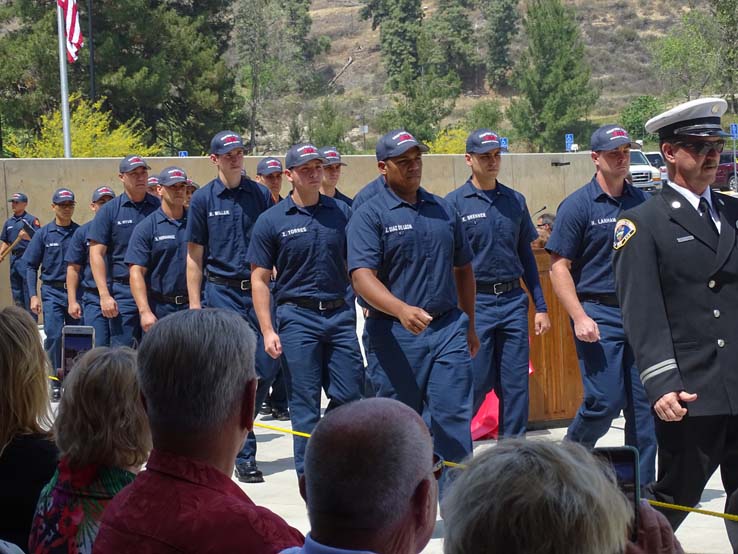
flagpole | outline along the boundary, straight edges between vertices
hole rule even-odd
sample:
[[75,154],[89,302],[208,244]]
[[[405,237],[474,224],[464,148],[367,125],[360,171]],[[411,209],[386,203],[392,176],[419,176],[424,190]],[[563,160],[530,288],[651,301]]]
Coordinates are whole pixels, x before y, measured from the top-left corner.
[[57,17],[58,29],[59,51],[59,62],[61,93],[61,107],[63,127],[64,151],[64,158],[72,158],[71,146],[68,92],[66,46],[65,27],[63,13],[61,7],[57,4]]

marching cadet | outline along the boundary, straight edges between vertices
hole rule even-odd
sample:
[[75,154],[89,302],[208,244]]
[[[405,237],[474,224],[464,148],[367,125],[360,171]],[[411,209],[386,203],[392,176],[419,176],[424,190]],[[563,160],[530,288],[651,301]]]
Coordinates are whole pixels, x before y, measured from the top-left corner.
[[591,448],[609,429],[613,420],[623,412],[625,417],[625,442],[639,450],[641,483],[650,483],[655,477],[656,443],[653,418],[638,372],[632,350],[623,330],[621,306],[615,294],[611,238],[615,223],[621,212],[645,201],[645,194],[626,180],[629,171],[631,140],[626,131],[618,125],[604,125],[591,135],[591,157],[597,170],[591,181],[564,199],[558,209],[556,223],[546,247],[551,256],[551,279],[554,291],[571,318],[584,392],[583,402],[568,429],[567,438]]
[[494,389],[500,402],[499,419],[499,437],[522,436],[527,431],[529,395],[529,376],[528,296],[519,284],[522,277],[535,303],[535,333],[540,336],[551,328],[531,242],[538,237],[523,195],[496,181],[502,158],[502,149],[498,135],[489,129],[477,129],[467,137],[465,161],[473,173],[466,183],[445,197],[459,214],[474,255],[472,263],[476,281],[476,328],[481,344],[479,352],[472,361],[474,384],[474,413],[478,410],[490,390]]
[[[84,316],[85,324],[93,327],[95,331],[95,346],[110,346],[110,320],[103,315],[101,310],[99,293],[94,280],[89,262],[89,244],[88,235],[92,220],[78,227],[74,233],[65,255],[65,262],[67,263],[66,282],[68,301],[68,313],[72,318],[79,319]],[[109,186],[100,186],[93,193],[90,205],[90,209],[95,213],[105,204],[115,197],[114,191]]]
[[146,333],[155,322],[165,316],[188,308],[188,300],[186,274],[187,249],[186,232],[187,212],[184,207],[186,195],[187,176],[184,170],[178,167],[173,166],[163,169],[158,178],[158,194],[162,202],[160,207],[136,226],[133,231],[124,261],[130,266],[131,291],[138,307],[142,330]]
[[152,176],[147,179],[147,185],[148,187],[147,192],[152,195],[160,199],[161,197],[158,190],[159,180],[158,176]]
[[196,190],[200,188],[198,184],[194,182],[191,178],[188,178],[186,182],[186,193],[184,205],[185,209],[189,209],[190,204],[192,196]]
[[[142,331],[137,307],[130,289],[129,269],[124,260],[131,235],[136,225],[159,207],[160,202],[157,197],[147,193],[148,187],[148,172],[150,168],[143,158],[135,154],[124,158],[119,165],[119,177],[124,186],[124,192],[106,204],[98,211],[88,232],[90,264],[95,282],[99,292],[101,309],[104,316],[110,319],[111,337],[111,345],[135,347],[141,339]],[[110,279],[112,286],[107,285]]]
[[472,375],[470,355],[475,355],[479,347],[474,324],[475,283],[472,262],[473,255],[459,216],[445,200],[428,192],[420,186],[422,175],[422,153],[429,149],[404,130],[394,130],[381,137],[376,146],[377,166],[389,184],[353,214],[348,227],[348,266],[355,291],[371,306],[366,323],[369,340],[367,371],[378,396],[397,398],[424,416],[432,431],[436,452],[447,460],[459,462],[473,452],[470,425],[472,417]]
[[[353,306],[346,303],[345,296],[349,283],[346,268],[346,240],[345,229],[350,216],[350,209],[347,204],[320,194],[324,160],[316,147],[310,144],[298,144],[289,149],[285,159],[286,175],[293,187],[292,193],[284,200],[261,215],[254,226],[248,253],[251,264],[254,302],[267,353],[277,360],[283,353],[292,429],[310,434],[319,421],[321,388],[330,399],[329,409],[359,399],[363,364],[356,334],[356,321]],[[302,476],[306,439],[294,436],[295,469]],[[276,325],[270,309],[270,279],[274,267],[276,271],[274,294],[276,305]]]
[[341,177],[342,167],[348,165],[342,161],[341,155],[337,148],[332,146],[320,148],[319,152],[325,161],[324,168],[323,179],[320,191],[323,195],[338,199],[342,201],[351,207],[353,200],[349,197],[338,190],[337,185]]
[[[54,370],[61,368],[61,345],[62,329],[65,324],[79,324],[80,320],[72,317],[67,313],[66,276],[66,264],[64,260],[65,253],[73,235],[79,226],[72,219],[76,203],[73,191],[61,187],[52,195],[52,209],[54,213],[54,220],[41,228],[34,236],[24,254],[23,259],[26,269],[26,281],[31,310],[36,314],[40,314],[43,305],[45,341],[44,347],[48,354]],[[38,271],[41,267],[41,299],[39,299],[37,289]]]
[[4,224],[0,236],[0,261],[6,258],[10,249],[10,284],[14,304],[30,312],[37,319],[37,315],[30,310],[30,300],[25,279],[25,267],[22,261],[23,255],[35,230],[40,229],[40,222],[36,217],[26,212],[28,197],[23,193],[15,193],[7,200],[11,205],[13,214]]
[[[260,214],[274,204],[268,189],[246,177],[243,170],[244,148],[241,136],[232,131],[221,131],[213,137],[210,147],[210,160],[217,167],[218,176],[193,195],[188,213],[187,232],[188,247],[187,266],[187,285],[190,309],[199,309],[203,306],[201,291],[204,268],[206,272],[205,299],[207,307],[231,309],[246,318],[257,335],[256,368],[260,380],[271,383],[278,368],[276,362],[266,353],[252,301],[250,271],[246,255],[253,226]],[[237,457],[235,471],[239,480],[248,483],[263,482],[263,475],[256,465],[256,437],[250,432],[243,448]],[[256,406],[260,407],[268,389],[262,388],[256,399]]]
[[[738,311],[738,248],[735,241],[738,222],[738,200],[711,191],[726,135],[721,128],[721,117],[728,107],[724,99],[703,98],[678,105],[646,122],[646,132],[659,134],[660,146],[670,178],[661,193],[621,215],[614,230],[614,267],[618,296],[623,309],[625,331],[633,349],[649,401],[655,411],[659,456],[658,480],[648,488],[653,498],[659,501],[695,507],[709,478],[719,465],[728,501],[738,488]],[[686,512],[662,510],[675,530],[684,519]],[[735,515],[735,502],[725,508]]]
[[265,157],[260,160],[257,165],[257,170],[256,181],[269,189],[271,194],[274,205],[282,199],[281,191],[283,176],[283,169],[281,161],[277,158],[273,157]]

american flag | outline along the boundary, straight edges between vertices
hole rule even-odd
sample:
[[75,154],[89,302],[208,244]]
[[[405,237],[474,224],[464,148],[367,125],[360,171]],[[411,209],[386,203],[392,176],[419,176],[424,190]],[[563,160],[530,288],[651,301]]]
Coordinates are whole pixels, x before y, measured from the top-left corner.
[[69,62],[75,62],[78,58],[78,53],[83,44],[83,37],[81,33],[77,4],[76,0],[57,0],[57,4],[61,9],[65,19],[66,39],[67,57]]

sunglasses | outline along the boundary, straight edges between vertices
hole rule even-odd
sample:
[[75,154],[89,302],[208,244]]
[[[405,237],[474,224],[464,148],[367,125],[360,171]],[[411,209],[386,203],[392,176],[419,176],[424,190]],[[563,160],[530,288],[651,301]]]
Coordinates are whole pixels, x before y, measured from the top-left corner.
[[725,140],[720,140],[715,142],[705,141],[681,141],[674,143],[680,146],[688,149],[697,155],[704,156],[714,151],[717,153],[723,152],[725,144]]
[[432,473],[436,480],[440,480],[444,470],[445,466],[445,460],[438,454],[434,452],[433,457]]

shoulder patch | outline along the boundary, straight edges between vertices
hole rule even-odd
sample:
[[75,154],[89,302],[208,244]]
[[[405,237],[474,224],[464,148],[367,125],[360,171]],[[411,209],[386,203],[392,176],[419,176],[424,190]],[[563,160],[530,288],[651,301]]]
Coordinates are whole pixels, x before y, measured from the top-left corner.
[[636,226],[630,219],[621,219],[617,221],[614,232],[614,237],[613,248],[617,250],[623,247],[631,237],[636,234]]

